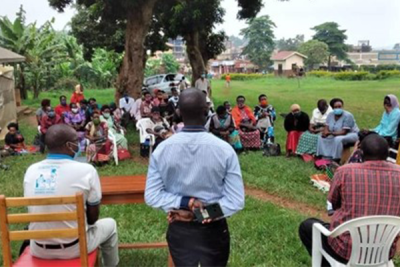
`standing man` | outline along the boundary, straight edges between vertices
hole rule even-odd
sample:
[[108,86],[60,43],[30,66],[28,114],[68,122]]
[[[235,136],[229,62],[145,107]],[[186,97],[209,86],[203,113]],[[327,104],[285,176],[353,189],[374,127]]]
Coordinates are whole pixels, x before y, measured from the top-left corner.
[[204,92],[210,97],[211,93],[211,88],[210,83],[206,77],[206,75],[204,72],[198,80],[197,80],[195,84],[195,88]]
[[230,74],[228,73],[225,78],[226,80],[226,87],[229,88],[230,88],[231,78]]
[[[207,132],[204,127],[208,110],[204,93],[195,89],[186,89],[180,96],[179,106],[185,127],[180,133],[173,136],[161,143],[151,158],[146,185],[145,198],[147,204],[155,208],[159,208],[168,213],[169,228],[167,234],[167,239],[169,247],[175,266],[226,266],[229,258],[230,238],[226,217],[230,217],[244,207],[244,189],[240,167],[236,153],[229,144]],[[210,204],[218,204],[223,212],[223,218],[199,222],[194,220],[194,210]]]
[[[78,192],[82,192],[84,196],[87,222],[87,238],[88,252],[90,253],[99,247],[103,258],[104,266],[117,266],[119,261],[118,250],[118,241],[117,228],[115,220],[108,218],[99,220],[100,203],[102,197],[100,181],[97,171],[92,165],[85,163],[81,163],[73,160],[80,152],[80,148],[78,136],[75,130],[69,126],[63,124],[52,126],[47,132],[45,141],[49,151],[48,158],[29,167],[24,178],[24,197],[55,196],[75,195]],[[30,246],[32,255],[39,258],[46,259],[70,259],[80,257],[79,239],[63,238],[54,238],[45,240],[30,240]],[[77,222],[63,221],[61,222],[50,222],[30,223],[29,230],[42,230],[58,228],[77,228]],[[66,212],[76,209],[74,205],[57,205],[55,206],[30,206],[28,209],[29,213]]]
[[127,128],[130,122],[134,120],[135,104],[135,100],[126,93],[125,93],[121,99],[119,101],[119,108],[121,109],[122,113],[122,119],[121,123],[124,128]]
[[[400,216],[400,166],[386,161],[389,151],[388,141],[376,134],[368,135],[362,142],[361,147],[365,161],[364,163],[348,164],[338,169],[335,174],[328,196],[328,201],[331,202],[334,210],[330,224],[314,218],[307,219],[300,225],[299,232],[300,238],[310,255],[312,254],[312,231],[314,223],[320,223],[327,228],[332,231],[340,225],[355,218],[377,215],[383,215]],[[343,264],[347,264],[350,258],[352,245],[351,238],[349,233],[345,233],[336,238],[328,238],[322,235],[322,245],[325,251],[332,257]],[[396,249],[396,245],[394,243],[390,252],[390,257],[394,256]],[[330,266],[324,257],[322,262],[322,266]]]

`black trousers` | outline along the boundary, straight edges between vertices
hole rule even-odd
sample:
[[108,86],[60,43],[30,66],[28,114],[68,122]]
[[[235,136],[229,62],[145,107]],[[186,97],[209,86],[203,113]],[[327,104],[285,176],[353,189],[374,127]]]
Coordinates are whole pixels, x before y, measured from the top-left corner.
[[[329,229],[329,223],[326,223],[318,219],[314,218],[309,218],[301,223],[299,229],[299,235],[301,240],[303,244],[306,248],[311,257],[312,255],[312,236],[313,224],[317,223],[321,223],[322,225],[328,229]],[[338,255],[331,247],[328,243],[328,238],[325,236],[321,234],[322,236],[322,245],[324,250],[332,257],[339,262],[344,263],[342,264],[347,264],[348,260],[345,259]],[[323,258],[321,266],[325,267],[326,266],[330,266],[330,264],[325,260],[327,259]]]
[[195,222],[186,223],[184,222],[175,222],[169,225],[167,233],[167,241],[172,258],[176,267],[183,266],[189,266],[198,267],[199,263],[203,266],[226,266],[229,258],[230,246],[230,236],[228,226],[226,220],[225,219],[207,224],[203,224]]
[[44,154],[45,150],[45,134],[42,133],[40,136],[40,153]]

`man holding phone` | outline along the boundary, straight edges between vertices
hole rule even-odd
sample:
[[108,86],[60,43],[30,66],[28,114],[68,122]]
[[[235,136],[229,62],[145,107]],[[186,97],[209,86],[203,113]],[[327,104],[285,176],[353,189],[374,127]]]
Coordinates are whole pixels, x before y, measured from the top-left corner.
[[146,186],[145,197],[146,203],[150,206],[161,209],[168,213],[169,226],[167,233],[167,239],[169,247],[175,266],[226,266],[229,258],[230,238],[226,218],[244,208],[244,189],[240,167],[236,153],[229,144],[207,132],[204,127],[208,110],[205,96],[200,90],[188,89],[181,93],[179,102],[180,110],[185,126],[182,131],[160,144],[151,157]]

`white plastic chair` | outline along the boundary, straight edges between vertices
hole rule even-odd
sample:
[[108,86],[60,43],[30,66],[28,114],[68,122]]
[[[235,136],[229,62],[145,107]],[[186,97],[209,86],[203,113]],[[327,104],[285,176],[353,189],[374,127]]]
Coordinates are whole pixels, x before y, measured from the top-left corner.
[[118,155],[118,149],[115,135],[110,131],[108,133],[108,138],[113,144],[113,155],[115,162],[116,166],[117,165],[119,164]]
[[[388,158],[387,157],[387,161],[392,162],[390,163],[395,163],[396,165],[397,154],[398,156],[398,150],[396,150],[392,148],[389,149],[389,154],[390,154]],[[395,154],[395,157],[391,157],[392,154],[394,156]]]
[[141,119],[137,122],[136,127],[140,134],[140,143],[142,144],[146,142],[146,140],[150,140],[149,147],[150,145],[150,151],[149,156],[151,156],[153,145],[154,147],[155,141],[155,136],[146,132],[146,129],[152,128],[153,126],[153,124],[150,118],[144,118],[142,119]]
[[[339,226],[331,232],[322,225],[318,223],[313,225],[312,267],[321,267],[322,256],[330,263],[332,267],[342,267],[346,266],[357,267],[365,266],[372,267],[394,267],[393,263],[389,258],[390,251],[394,240],[400,231],[400,217],[390,216],[370,216],[359,218],[346,222]],[[352,240],[352,249],[351,256],[347,265],[338,262],[326,253],[322,246],[321,234],[330,237],[337,237],[346,232],[349,232]]]

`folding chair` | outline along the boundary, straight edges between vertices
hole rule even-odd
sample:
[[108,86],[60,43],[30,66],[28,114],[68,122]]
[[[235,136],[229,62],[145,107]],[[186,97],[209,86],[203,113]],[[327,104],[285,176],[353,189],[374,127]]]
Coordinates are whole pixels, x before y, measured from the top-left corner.
[[[22,267],[37,266],[78,267],[95,266],[97,261],[97,249],[88,256],[86,234],[84,201],[82,193],[77,193],[76,196],[49,197],[15,198],[7,198],[3,195],[0,196],[0,219],[3,253],[3,263],[5,267]],[[25,240],[32,239],[37,240],[51,238],[79,238],[80,256],[80,261],[78,258],[69,260],[57,260],[40,259],[31,255],[28,247],[17,261],[13,265],[10,244],[11,241]],[[38,222],[48,222],[51,221],[77,221],[79,227],[75,228],[59,229],[35,230],[10,231],[9,226],[11,224]],[[8,208],[12,207],[36,206],[59,205],[76,204],[76,210],[68,212],[44,213],[30,213],[8,214]]]

